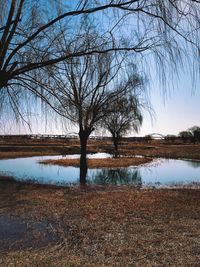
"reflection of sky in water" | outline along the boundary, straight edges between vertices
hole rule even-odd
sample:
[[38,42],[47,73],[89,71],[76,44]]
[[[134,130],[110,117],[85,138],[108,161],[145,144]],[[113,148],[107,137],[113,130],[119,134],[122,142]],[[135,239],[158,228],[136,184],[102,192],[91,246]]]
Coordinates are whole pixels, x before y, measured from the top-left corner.
[[[154,185],[158,184],[163,185],[168,185],[176,183],[181,184],[195,182],[200,182],[200,162],[194,161],[172,160],[163,160],[155,160],[155,164],[149,164],[139,167],[133,167],[117,169],[89,169],[87,177],[89,183],[122,185],[124,184],[145,185]],[[42,157],[37,157],[23,158],[0,160],[0,172],[6,175],[14,176],[18,180],[34,180],[39,183],[54,184],[62,184],[60,185],[78,183],[79,179],[79,168],[71,167],[64,167],[53,165],[47,165],[37,164],[37,162],[41,160],[62,158],[62,156],[46,156]],[[94,157],[108,157],[108,154],[98,154]]]
[[143,183],[147,184],[151,183],[155,184],[156,183],[160,183],[164,185],[175,183],[181,183],[200,182],[200,162],[194,161],[175,160],[169,159],[170,160],[165,159],[167,160],[162,160],[161,163],[153,166],[153,165],[149,167],[144,167],[144,166],[140,168],[140,172],[142,179]]
[[6,174],[6,173],[16,178],[16,180],[24,181],[27,180],[34,180],[40,183],[55,184],[61,184],[77,182],[79,178],[79,168],[69,167],[65,168],[60,166],[52,165],[48,165],[38,164],[37,162],[41,160],[53,159],[62,158],[59,156],[46,156],[44,157],[38,157],[22,158],[2,160],[0,162],[0,171]]

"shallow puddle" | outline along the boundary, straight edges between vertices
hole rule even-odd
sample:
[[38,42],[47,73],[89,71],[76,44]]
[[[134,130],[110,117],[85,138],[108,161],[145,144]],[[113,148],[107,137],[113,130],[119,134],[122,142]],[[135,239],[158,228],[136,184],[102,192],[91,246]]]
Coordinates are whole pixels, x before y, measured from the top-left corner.
[[46,246],[50,243],[57,240],[59,238],[55,234],[50,231],[47,222],[32,222],[28,220],[23,220],[20,218],[15,217],[6,215],[0,215],[0,252],[6,251],[10,249],[17,249],[38,248]]

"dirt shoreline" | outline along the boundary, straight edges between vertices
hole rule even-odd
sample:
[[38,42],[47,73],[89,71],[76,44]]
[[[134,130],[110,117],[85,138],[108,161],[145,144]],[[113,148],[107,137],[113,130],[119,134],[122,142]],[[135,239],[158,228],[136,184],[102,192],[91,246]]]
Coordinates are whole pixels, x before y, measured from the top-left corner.
[[38,156],[49,156],[60,155],[60,153],[56,152],[58,153],[48,152],[0,152],[0,160],[3,159],[9,159],[22,158]]

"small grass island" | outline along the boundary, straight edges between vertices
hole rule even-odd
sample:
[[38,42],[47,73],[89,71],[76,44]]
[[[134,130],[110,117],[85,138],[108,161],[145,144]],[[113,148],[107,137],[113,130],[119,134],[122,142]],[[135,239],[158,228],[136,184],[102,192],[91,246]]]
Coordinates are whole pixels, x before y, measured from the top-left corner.
[[[143,157],[129,157],[121,156],[123,157],[113,158],[91,158],[87,160],[88,166],[90,168],[110,168],[123,167],[136,166],[147,163],[151,162],[152,160],[151,158]],[[48,164],[64,166],[70,166],[79,167],[80,165],[80,161],[77,157],[76,159],[64,158],[66,159],[48,160],[41,161],[38,163],[43,164]]]

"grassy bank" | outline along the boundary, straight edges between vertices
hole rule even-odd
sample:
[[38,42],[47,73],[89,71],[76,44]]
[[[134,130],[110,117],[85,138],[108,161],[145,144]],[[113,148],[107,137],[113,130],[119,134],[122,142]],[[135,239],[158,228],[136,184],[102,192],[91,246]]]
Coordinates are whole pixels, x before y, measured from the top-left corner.
[[200,160],[200,145],[198,144],[194,144],[182,145],[184,144],[178,145],[172,145],[174,144],[169,145],[165,144],[165,145],[161,144],[157,143],[159,144],[151,145],[147,145],[143,144],[137,145],[131,144],[122,146],[121,148],[121,152],[122,154],[131,155],[141,155],[149,157],[161,157],[165,158],[182,159],[195,159]]
[[[200,144],[178,144],[163,144],[159,142],[150,144],[143,143],[125,142],[120,147],[119,152],[123,155],[131,156],[138,155],[142,155],[148,157],[154,157],[175,158],[173,159],[179,158],[196,159],[200,160]],[[12,144],[14,145],[6,144],[0,145],[0,159],[5,158],[23,157],[34,156],[46,155],[69,154],[75,154],[80,153],[80,148],[78,143],[66,144],[55,144],[48,143],[44,144],[29,144],[25,145],[19,144]],[[111,143],[106,143],[102,141],[94,141],[88,144],[88,153],[104,152],[113,153],[113,147]]]

